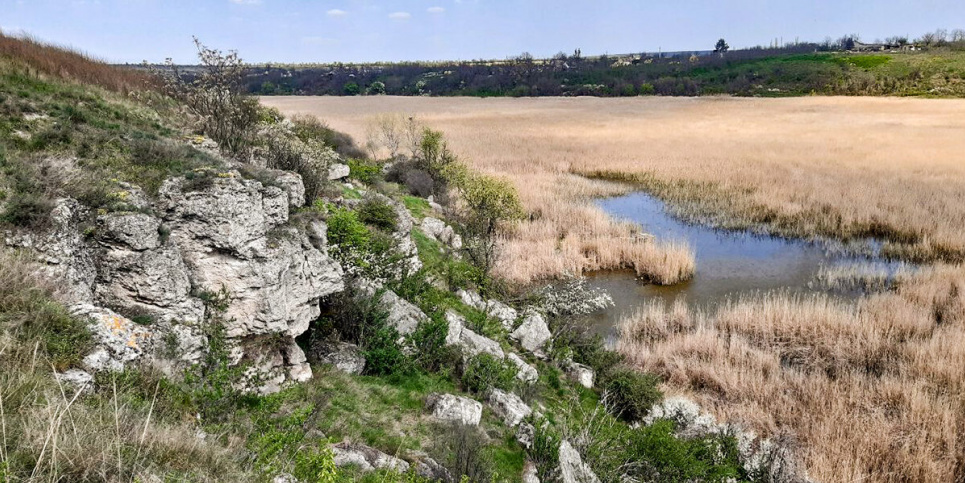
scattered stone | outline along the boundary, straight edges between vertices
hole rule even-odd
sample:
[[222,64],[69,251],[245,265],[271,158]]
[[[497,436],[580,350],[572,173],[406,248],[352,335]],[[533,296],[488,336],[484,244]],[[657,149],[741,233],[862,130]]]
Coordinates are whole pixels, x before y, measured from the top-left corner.
[[74,390],[82,392],[90,391],[93,387],[93,376],[88,372],[78,369],[71,369],[61,373],[55,373],[55,376],[58,381],[64,384],[71,386]]
[[445,343],[462,348],[465,357],[470,358],[482,353],[488,353],[501,360],[506,356],[498,342],[478,334],[466,327],[466,320],[460,315],[451,309],[446,312],[445,316],[449,326],[449,332]]
[[449,422],[455,422],[467,425],[475,426],[479,424],[482,413],[482,404],[474,400],[449,394],[439,394],[435,393],[428,396],[426,400],[426,407],[431,413],[433,417],[439,420]]
[[508,427],[514,427],[521,423],[525,418],[532,414],[532,409],[515,394],[499,390],[498,388],[491,390],[487,399],[495,414],[501,418]]
[[350,168],[348,165],[339,163],[334,163],[329,166],[328,177],[329,180],[337,180],[345,178],[350,175]]
[[339,467],[351,466],[355,466],[364,472],[369,472],[381,469],[387,469],[402,473],[406,472],[409,468],[409,464],[402,460],[389,455],[368,446],[363,445],[343,442],[332,446],[335,465]]
[[420,322],[428,320],[428,317],[416,306],[400,297],[391,290],[386,290],[382,295],[379,302],[380,306],[388,312],[387,322],[397,330],[402,336],[410,334],[415,331]]
[[517,428],[515,436],[517,441],[526,449],[530,449],[535,440],[535,427],[528,423],[521,423]]
[[359,347],[353,344],[342,342],[323,341],[314,341],[311,346],[310,353],[313,362],[324,364],[330,364],[340,371],[350,374],[362,374],[366,361]]
[[428,236],[445,244],[455,250],[462,248],[462,238],[454,230],[451,226],[447,225],[444,221],[431,217],[425,217],[420,225],[424,233]]
[[485,311],[486,307],[485,301],[483,299],[479,294],[473,291],[468,291],[461,289],[456,292],[456,294],[462,302],[467,305],[478,310]]
[[524,467],[522,478],[522,483],[540,483],[540,479],[539,479],[536,465],[531,461],[526,461]]
[[559,459],[560,475],[562,483],[600,483],[599,479],[593,472],[588,465],[584,463],[578,451],[567,441],[563,440],[560,445],[559,452]]
[[277,475],[272,479],[272,483],[300,483],[293,475],[286,473],[282,473]]
[[454,481],[450,471],[433,459],[426,456],[423,456],[415,465],[415,473],[420,476],[427,479],[446,483],[450,483]]
[[496,300],[489,300],[486,304],[486,313],[491,317],[495,318],[500,321],[504,328],[508,331],[512,331],[515,323],[519,316],[517,311],[511,307],[503,303]]
[[581,385],[587,388],[592,388],[594,384],[595,374],[591,368],[587,366],[573,362],[572,362],[567,365],[567,372],[570,377],[575,380]]
[[517,354],[511,352],[505,357],[517,367],[518,371],[516,376],[520,381],[531,384],[536,382],[538,379],[538,372],[533,366],[527,363]]
[[518,341],[523,348],[538,355],[542,355],[542,349],[547,342],[553,337],[543,316],[534,310],[530,310],[525,315],[523,321],[517,329],[510,334],[510,337]]

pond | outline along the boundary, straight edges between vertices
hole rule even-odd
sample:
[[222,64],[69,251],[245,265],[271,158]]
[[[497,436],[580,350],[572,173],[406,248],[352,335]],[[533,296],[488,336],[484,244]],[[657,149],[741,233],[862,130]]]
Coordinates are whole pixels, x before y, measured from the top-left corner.
[[[664,202],[645,193],[637,192],[622,196],[599,200],[598,205],[612,216],[639,224],[644,232],[654,235],[657,241],[676,241],[688,244],[696,255],[696,274],[691,281],[669,286],[659,286],[639,281],[632,271],[605,271],[586,274],[590,286],[605,289],[614,299],[614,306],[589,317],[595,330],[605,336],[612,336],[614,329],[622,317],[655,298],[670,305],[680,296],[690,307],[712,312],[719,304],[746,294],[760,293],[779,290],[792,293],[831,293],[816,281],[816,277],[823,266],[855,263],[860,259],[842,254],[840,250],[830,250],[824,243],[787,239],[741,231],[720,230],[707,226],[683,222],[669,213]],[[834,297],[855,298],[861,295],[860,291],[834,291]]]

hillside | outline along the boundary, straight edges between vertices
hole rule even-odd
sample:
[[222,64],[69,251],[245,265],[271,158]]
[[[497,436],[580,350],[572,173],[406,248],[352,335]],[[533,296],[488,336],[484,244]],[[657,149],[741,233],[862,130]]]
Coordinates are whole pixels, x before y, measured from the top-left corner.
[[564,481],[757,481],[801,479],[791,448],[713,418],[687,399],[662,397],[656,377],[633,370],[580,325],[579,316],[610,302],[577,278],[547,287],[512,286],[492,276],[492,241],[525,215],[511,184],[470,170],[447,147],[440,133],[424,129],[413,156],[368,160],[349,138],[312,118],[286,119],[229,87],[234,62],[200,45],[202,55],[224,69],[191,82],[136,75],[40,42],[0,36],[0,342],[0,481],[271,481],[275,482],[390,481]]
[[822,52],[812,48],[746,50],[696,56],[660,56],[643,54],[634,56],[589,58],[560,56],[554,59],[536,60],[527,58],[496,62],[300,65],[293,66],[271,65],[252,68],[245,83],[251,93],[261,95],[352,95],[513,96],[592,96],[611,97],[649,95],[689,96],[722,94],[771,97],[811,95],[869,95],[955,97],[965,96],[965,48],[956,45],[917,51],[861,53],[853,52]]

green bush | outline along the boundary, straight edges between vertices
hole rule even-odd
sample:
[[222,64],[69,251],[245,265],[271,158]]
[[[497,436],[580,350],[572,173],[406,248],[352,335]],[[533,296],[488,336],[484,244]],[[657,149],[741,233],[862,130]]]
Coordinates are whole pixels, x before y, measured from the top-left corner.
[[366,184],[371,185],[378,181],[382,178],[382,169],[380,165],[376,163],[362,159],[350,158],[347,162],[350,169],[350,177]]
[[511,362],[499,359],[489,353],[483,353],[470,358],[463,371],[462,380],[465,390],[477,393],[483,393],[490,389],[495,388],[508,391],[512,389],[515,385],[517,369]]
[[457,359],[457,355],[452,347],[446,345],[446,338],[448,334],[448,322],[437,313],[433,313],[428,321],[422,322],[411,335],[410,339],[414,350],[413,355],[414,363],[427,372],[445,372],[452,366]]
[[634,477],[640,481],[662,482],[699,481],[746,481],[748,478],[739,461],[736,439],[730,436],[718,435],[692,439],[680,438],[675,435],[674,423],[668,420],[660,420],[630,432],[628,457],[642,464],[635,465],[632,472]]
[[662,394],[658,387],[659,379],[651,374],[645,374],[626,367],[615,367],[601,376],[600,386],[607,398],[608,408],[617,416],[629,422],[639,422],[649,413],[651,407],[662,399]]
[[344,258],[354,251],[364,252],[371,238],[371,233],[355,212],[341,207],[335,207],[327,219],[328,230],[327,235],[333,254],[343,262],[351,261]]
[[394,232],[398,226],[398,215],[393,207],[386,202],[378,198],[370,197],[365,200],[357,209],[359,220],[364,223],[375,227],[386,232]]

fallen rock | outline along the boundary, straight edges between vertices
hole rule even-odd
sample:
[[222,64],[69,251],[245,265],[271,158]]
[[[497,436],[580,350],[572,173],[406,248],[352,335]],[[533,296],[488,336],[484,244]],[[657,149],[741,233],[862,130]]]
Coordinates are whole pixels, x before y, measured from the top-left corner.
[[540,483],[536,466],[532,461],[526,461],[524,467],[522,477],[522,483]]
[[431,238],[439,241],[455,250],[462,249],[462,240],[452,227],[441,220],[431,217],[425,217],[420,226],[425,234]]
[[595,374],[591,367],[572,362],[566,366],[568,375],[584,387],[588,388],[592,388],[594,384]]
[[288,473],[282,473],[277,475],[272,479],[272,483],[299,483],[297,479],[292,475]]
[[486,304],[486,314],[498,320],[507,331],[512,331],[515,323],[519,316],[516,310],[503,303],[496,300],[489,300]]
[[498,342],[476,333],[470,329],[466,327],[466,320],[460,315],[451,309],[446,312],[445,317],[449,325],[449,332],[446,339],[446,344],[462,348],[464,357],[470,358],[482,353],[488,353],[500,359],[504,359],[505,355]]
[[552,336],[543,316],[537,312],[530,310],[525,315],[523,321],[517,329],[510,334],[510,337],[518,341],[523,348],[538,355],[542,354],[542,349]]
[[313,362],[324,364],[329,364],[341,371],[350,374],[362,374],[366,361],[359,347],[353,344],[342,342],[323,341],[313,341],[310,350],[310,355]]
[[461,424],[474,426],[478,425],[481,419],[482,411],[482,404],[474,400],[449,394],[434,394],[428,396],[426,400],[426,407],[431,413],[433,417],[441,421],[461,423]]
[[85,392],[90,391],[93,387],[93,376],[88,372],[78,369],[71,369],[61,373],[55,373],[55,376],[58,381],[69,386],[75,390],[73,391]]
[[487,400],[494,413],[501,418],[508,427],[514,427],[521,423],[525,418],[532,414],[532,409],[515,394],[499,390],[500,389],[494,389],[490,391]]
[[379,302],[381,307],[388,312],[388,317],[387,322],[397,330],[402,335],[408,335],[415,331],[420,322],[428,320],[428,317],[417,307],[411,303],[403,299],[390,290],[386,290],[382,295]]
[[339,163],[334,163],[329,166],[328,175],[328,180],[337,180],[345,178],[350,175],[350,168],[348,165]]
[[528,423],[520,423],[515,434],[516,439],[524,448],[529,449],[531,448],[535,440],[536,435],[534,426]]
[[288,195],[289,206],[292,208],[297,208],[305,205],[305,188],[302,178],[299,174],[287,171],[277,170],[269,170],[274,177],[274,182],[278,184]]
[[511,352],[505,357],[517,367],[518,371],[516,376],[520,381],[532,384],[538,380],[538,372],[533,366],[527,363],[517,354]]
[[426,456],[419,459],[415,464],[415,473],[420,476],[427,479],[446,483],[450,483],[454,481],[452,476],[449,470],[433,459]]
[[593,472],[588,465],[584,463],[578,451],[567,441],[563,440],[560,445],[559,452],[559,458],[560,478],[563,483],[600,483],[599,479]]
[[364,472],[369,472],[381,469],[387,469],[402,473],[406,472],[409,468],[409,464],[401,459],[392,456],[365,445],[348,443],[343,442],[332,446],[335,465],[339,467],[351,466],[355,466]]
[[456,294],[463,303],[478,310],[485,311],[486,307],[485,301],[483,299],[479,294],[473,291],[468,291],[461,289],[456,291]]

